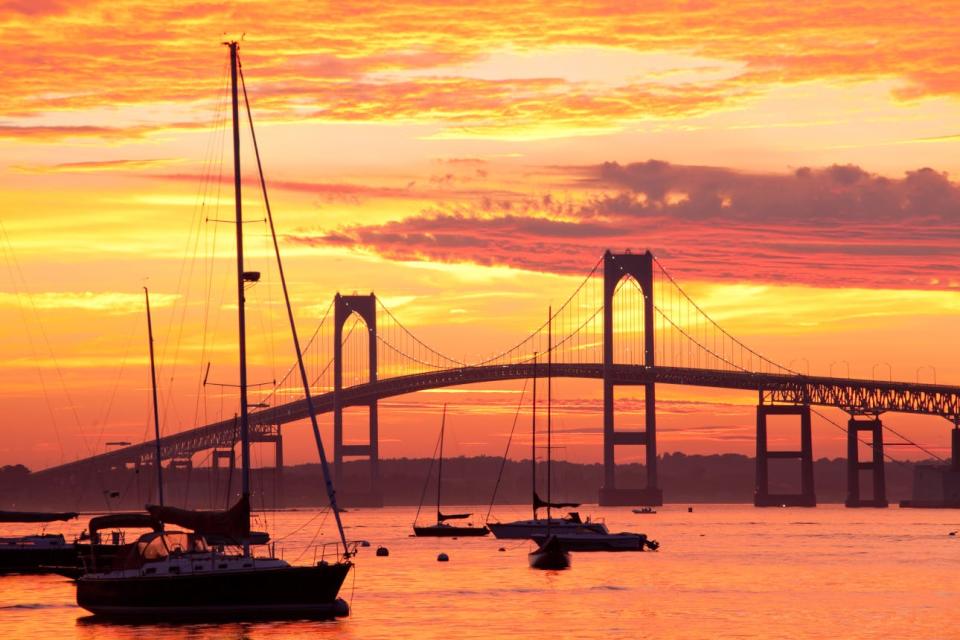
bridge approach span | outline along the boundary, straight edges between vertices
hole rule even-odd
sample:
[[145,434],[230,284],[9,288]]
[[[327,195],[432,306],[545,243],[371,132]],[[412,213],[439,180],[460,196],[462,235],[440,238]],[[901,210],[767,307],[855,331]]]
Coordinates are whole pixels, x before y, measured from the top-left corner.
[[[617,385],[645,385],[650,383],[745,390],[763,392],[768,402],[798,405],[816,405],[840,408],[852,414],[877,415],[887,412],[897,412],[938,415],[956,424],[960,421],[960,387],[856,379],[670,367],[647,367],[639,365],[613,365],[611,375]],[[525,364],[474,366],[391,378],[345,388],[340,393],[340,407],[367,406],[374,401],[424,390],[479,383],[530,378],[546,376],[547,364]],[[238,441],[236,421],[227,420],[164,437],[161,441],[161,457],[165,459],[186,457],[205,450],[231,447]],[[128,464],[151,464],[156,450],[151,441],[50,468],[34,474],[36,478],[76,474],[87,468],[119,467]],[[308,418],[309,412],[306,401],[301,399],[250,414],[252,441],[270,437],[272,427]],[[552,365],[552,376],[563,378],[604,379],[603,364],[577,364],[559,363]],[[318,414],[332,412],[337,404],[336,393],[328,392],[313,397],[314,411]]]

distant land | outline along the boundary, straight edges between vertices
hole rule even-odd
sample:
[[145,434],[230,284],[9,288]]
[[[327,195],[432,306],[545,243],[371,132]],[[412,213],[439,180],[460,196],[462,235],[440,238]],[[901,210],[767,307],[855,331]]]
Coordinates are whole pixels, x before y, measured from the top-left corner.
[[[45,509],[92,511],[141,509],[145,503],[155,501],[155,477],[151,468],[117,470],[87,478],[78,478],[67,490],[44,485],[33,479],[29,470],[20,464],[0,468],[0,508],[28,510]],[[755,459],[738,454],[690,455],[674,453],[660,457],[660,482],[666,503],[749,503],[753,500]],[[279,482],[274,469],[255,469],[251,481],[255,508],[286,508],[319,506],[327,504],[318,463],[285,467]],[[165,469],[165,490],[168,503],[199,508],[223,508],[229,496],[239,493],[239,473],[198,467],[191,469]],[[503,459],[485,456],[444,459],[443,503],[448,504],[489,504]],[[380,465],[385,505],[417,505],[425,492],[425,505],[436,503],[436,464],[425,490],[424,486],[431,459],[381,459]],[[595,503],[602,480],[602,465],[553,462],[553,499]],[[846,496],[846,460],[821,458],[814,463],[816,495],[819,503],[842,503]],[[525,504],[530,502],[531,470],[529,461],[510,461],[505,464],[496,500],[497,504]],[[887,496],[892,504],[911,495],[914,463],[887,463]],[[791,461],[771,461],[771,493],[795,492],[799,481],[799,469],[787,467]],[[346,462],[340,494],[364,490],[368,484],[367,462]],[[645,473],[643,464],[618,465],[617,486],[641,487]],[[538,488],[545,498],[545,464],[538,464]]]

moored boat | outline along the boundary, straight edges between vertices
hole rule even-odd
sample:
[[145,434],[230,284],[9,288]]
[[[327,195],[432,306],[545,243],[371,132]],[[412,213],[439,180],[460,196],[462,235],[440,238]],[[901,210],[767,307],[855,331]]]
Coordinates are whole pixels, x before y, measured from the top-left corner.
[[[577,512],[569,512],[566,516],[554,518],[551,513],[551,509],[577,508],[581,504],[570,502],[551,502],[550,487],[550,466],[549,462],[550,448],[548,443],[548,462],[547,467],[548,493],[546,502],[540,498],[536,489],[537,466],[536,461],[537,453],[536,402],[537,380],[536,372],[537,354],[533,356],[534,367],[531,418],[532,515],[531,519],[508,522],[487,521],[486,525],[497,539],[530,539],[535,535],[547,535],[550,531],[574,534],[584,532],[607,533],[605,523],[591,521],[590,516],[584,521]],[[546,518],[541,518],[538,511],[545,508],[548,512]],[[548,398],[548,423],[549,421],[549,396]],[[548,372],[551,365],[548,361]]]
[[[443,449],[445,428],[446,406],[444,404],[438,445],[439,455],[439,462],[437,482],[437,497],[436,501],[437,515],[436,525],[417,526],[416,522],[423,502],[423,496],[414,521],[414,532],[417,537],[475,537],[488,535],[490,531],[486,526],[476,527],[471,524],[464,526],[451,525],[448,521],[455,520],[463,520],[470,517],[472,513],[443,514],[440,509],[441,498],[443,456]],[[425,494],[427,485],[425,482],[424,489]],[[427,481],[429,482],[429,471]]]
[[[649,539],[645,534],[639,533],[622,532],[600,534],[596,533],[566,534],[562,533],[552,534],[562,548],[568,551],[583,552],[626,552],[630,551],[641,552],[647,549],[653,551],[659,548],[659,543]],[[546,540],[546,536],[536,535],[532,538],[541,545]]]
[[[239,422],[242,468],[242,491],[240,500],[230,509],[219,511],[194,511],[161,505],[147,506],[151,517],[165,524],[183,527],[190,531],[164,530],[144,534],[113,562],[112,567],[95,567],[77,579],[77,603],[95,615],[107,618],[165,621],[173,619],[224,620],[300,618],[325,618],[348,614],[348,605],[337,595],[351,567],[355,546],[348,545],[338,510],[292,311],[262,171],[245,86],[243,90],[273,244],[301,380],[330,503],[342,545],[329,561],[325,558],[311,566],[295,566],[271,555],[255,555],[250,548],[257,541],[250,529],[250,447],[244,287],[259,280],[259,272],[244,271],[240,163],[238,78],[243,81],[238,58],[238,42],[229,42],[232,97],[234,182],[235,203],[239,366]],[[158,434],[156,460],[159,472],[161,456]],[[91,536],[96,523],[91,520]]]
[[[76,566],[78,561],[77,546],[72,542],[67,542],[63,534],[39,532],[26,535],[0,537],[0,573],[49,573],[52,566],[69,565]],[[0,511],[0,523],[40,523],[45,524],[57,521],[67,521],[78,517],[78,513],[70,512],[47,513],[41,512]]]
[[556,535],[550,535],[545,539],[538,543],[538,548],[528,554],[528,560],[531,568],[546,570],[560,570],[569,568],[571,564],[571,560],[569,552],[562,545]]
[[506,523],[488,522],[487,526],[497,539],[531,539],[535,536],[547,536],[548,527],[551,532],[567,535],[592,534],[608,534],[607,526],[602,522],[591,521],[588,517],[586,521],[582,520],[578,512],[570,512],[565,517],[537,518],[510,522]]
[[457,526],[444,523],[439,523],[434,525],[418,526],[414,526],[415,535],[419,537],[476,537],[488,535],[490,531],[487,527],[465,526]]

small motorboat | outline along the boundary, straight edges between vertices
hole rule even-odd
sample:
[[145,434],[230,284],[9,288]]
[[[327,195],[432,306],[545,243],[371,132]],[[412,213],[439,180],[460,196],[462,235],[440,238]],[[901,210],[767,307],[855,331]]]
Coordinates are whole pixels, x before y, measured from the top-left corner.
[[[592,552],[597,551],[614,552],[643,551],[647,549],[654,551],[659,548],[659,543],[649,539],[645,534],[639,533],[622,532],[601,534],[595,533],[583,533],[575,534],[559,533],[552,536],[562,548],[568,551],[583,552]],[[547,538],[541,535],[536,535],[532,538],[539,543],[545,543]]]
[[538,548],[528,554],[529,563],[531,568],[546,570],[561,570],[569,568],[571,564],[571,560],[569,552],[565,549],[557,535],[551,535],[538,544]]
[[636,514],[646,515],[649,514],[657,514],[656,510],[655,510],[650,507],[644,507],[637,509],[632,509],[632,512]]

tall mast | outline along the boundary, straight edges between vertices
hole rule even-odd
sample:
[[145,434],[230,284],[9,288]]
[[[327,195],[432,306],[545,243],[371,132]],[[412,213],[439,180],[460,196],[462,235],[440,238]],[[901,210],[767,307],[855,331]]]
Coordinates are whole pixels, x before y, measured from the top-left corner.
[[151,375],[155,434],[155,463],[157,471],[158,493],[159,506],[164,506],[163,482],[161,460],[160,430],[159,419],[158,398],[156,376],[154,354],[154,342],[148,288],[144,287],[146,301]]
[[[239,373],[241,449],[242,467],[242,498],[248,501],[250,496],[249,479],[250,472],[249,449],[249,425],[247,389],[246,346],[243,255],[242,205],[240,155],[238,86],[238,42],[233,41],[226,43],[230,50],[232,110],[236,233],[237,285],[238,309]],[[245,544],[245,553],[249,549]]]
[[443,446],[444,442],[446,405],[444,404],[443,411],[441,428],[439,454],[439,461],[437,487],[437,523],[438,525],[442,522],[440,518],[441,514],[440,507],[442,479]]
[[264,175],[248,97],[241,65],[238,59],[236,66],[243,89],[245,104],[253,147],[257,163],[258,173],[274,249],[278,271],[283,293],[293,343],[296,353],[299,372],[323,475],[330,504],[344,550],[344,558],[351,555],[340,515],[340,509],[337,505],[335,493],[314,407],[314,403],[304,362],[285,276]]
[[532,490],[533,520],[537,519],[536,481],[536,400],[537,378],[537,352],[534,352],[533,363],[534,363],[533,374],[532,413],[532,445],[531,456],[532,478]]
[[548,527],[551,517],[551,485],[552,439],[551,418],[552,390],[552,305],[548,310],[548,352],[547,375],[548,386],[547,419],[547,515]]

